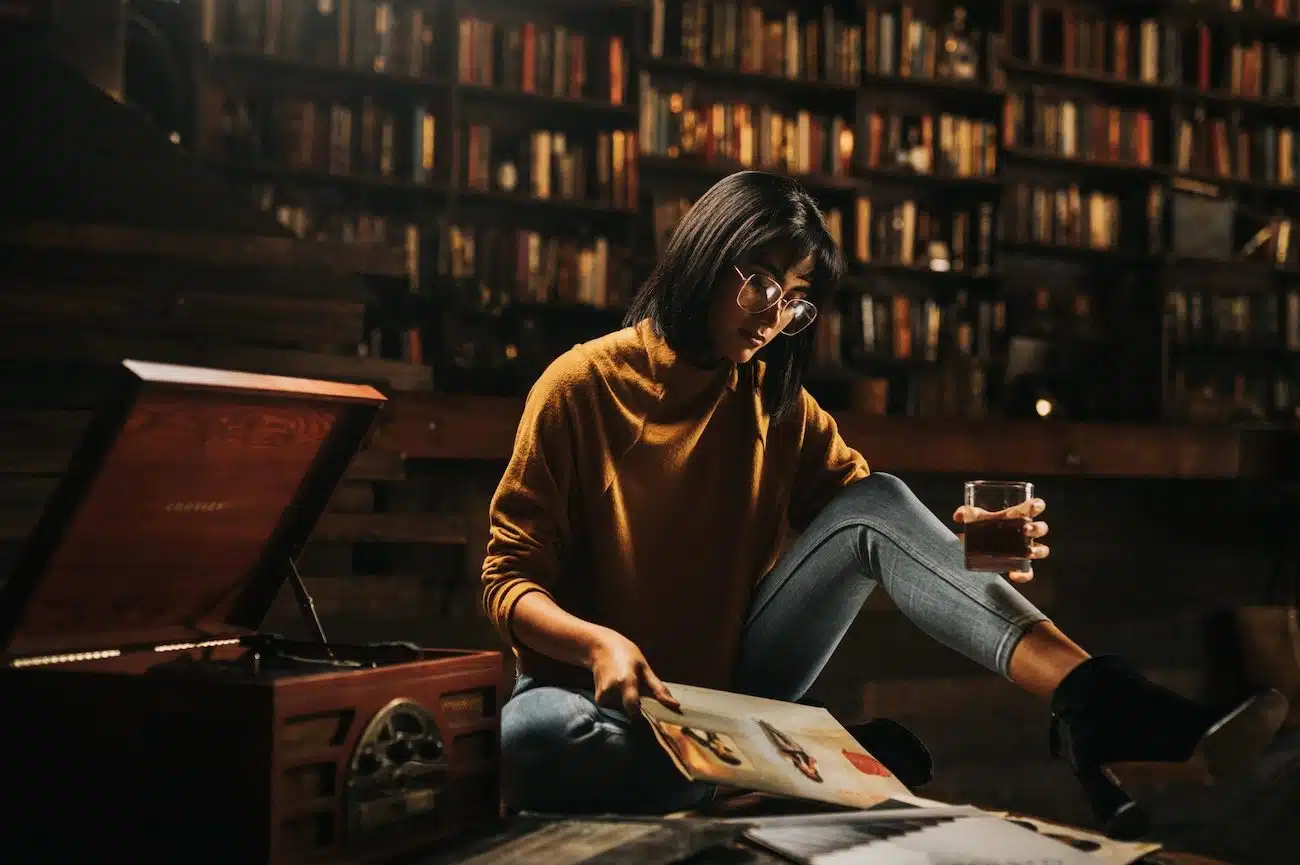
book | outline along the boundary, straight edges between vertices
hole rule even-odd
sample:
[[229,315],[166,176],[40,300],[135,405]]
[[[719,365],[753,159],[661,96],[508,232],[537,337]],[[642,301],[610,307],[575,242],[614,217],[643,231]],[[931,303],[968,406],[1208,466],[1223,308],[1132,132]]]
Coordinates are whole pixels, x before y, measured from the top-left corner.
[[642,711],[661,745],[686,778],[772,794],[864,809],[910,792],[887,767],[862,747],[825,709],[679,684],[667,684],[682,706],[679,713],[650,698],[642,699]]

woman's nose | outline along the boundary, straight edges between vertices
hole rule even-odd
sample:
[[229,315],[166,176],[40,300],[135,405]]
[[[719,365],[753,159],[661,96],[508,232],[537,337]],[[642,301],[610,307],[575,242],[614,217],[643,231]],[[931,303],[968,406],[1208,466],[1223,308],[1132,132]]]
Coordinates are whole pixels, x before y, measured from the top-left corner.
[[757,316],[762,323],[773,328],[777,327],[781,319],[783,312],[782,308],[783,304],[778,301],[777,303],[757,315]]

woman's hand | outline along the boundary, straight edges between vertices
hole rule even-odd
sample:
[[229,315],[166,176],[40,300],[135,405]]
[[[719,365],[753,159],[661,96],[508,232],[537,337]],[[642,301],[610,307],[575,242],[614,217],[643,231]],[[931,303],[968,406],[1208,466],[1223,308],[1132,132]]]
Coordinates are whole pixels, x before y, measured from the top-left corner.
[[589,666],[593,674],[596,703],[612,707],[621,705],[630,720],[640,718],[640,702],[642,695],[650,696],[674,711],[680,711],[680,705],[660,679],[655,675],[638,646],[617,632],[607,631],[598,642],[591,653]]
[[[1046,505],[1042,499],[1035,498],[999,512],[989,512],[979,508],[967,507],[958,508],[952,517],[956,523],[961,524],[991,518],[1022,519],[1026,520],[1024,530],[1026,537],[1030,539],[1028,558],[1032,560],[1044,559],[1049,556],[1050,550],[1048,546],[1033,540],[1046,536],[1048,532],[1047,522],[1035,519],[1044,512]],[[1014,582],[1027,582],[1033,579],[1033,570],[1010,572],[1007,577]]]

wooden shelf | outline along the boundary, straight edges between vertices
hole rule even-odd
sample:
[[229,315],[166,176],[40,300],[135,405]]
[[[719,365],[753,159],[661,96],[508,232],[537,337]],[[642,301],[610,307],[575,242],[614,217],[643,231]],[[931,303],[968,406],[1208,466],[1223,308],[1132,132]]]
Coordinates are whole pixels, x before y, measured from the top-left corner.
[[679,58],[657,57],[644,57],[639,61],[643,69],[652,74],[679,77],[686,77],[713,83],[730,85],[737,88],[762,89],[770,92],[774,90],[785,94],[838,96],[852,99],[857,97],[858,85],[750,72],[735,69],[710,66],[700,66]]
[[464,188],[458,188],[454,194],[465,204],[502,204],[543,211],[610,216],[632,217],[638,214],[636,210],[597,200],[553,198],[537,198],[524,193]]
[[885,168],[855,168],[855,178],[867,186],[886,185],[924,186],[949,191],[958,191],[991,195],[999,193],[1005,180],[996,175],[974,176],[965,176],[931,173],[919,173],[914,171]]
[[[662,176],[675,173],[686,178],[692,176],[713,183],[735,172],[755,168],[718,160],[705,160],[693,157],[670,157],[658,155],[641,155],[638,161],[638,170],[644,175],[658,174]],[[837,176],[825,174],[790,174],[814,194],[840,194],[866,191],[866,186],[861,179],[851,176]]]
[[[1084,424],[1053,422],[930,420],[870,416],[837,413],[842,435],[879,471],[910,473],[957,473],[990,475],[1143,478],[1259,479],[1278,478],[1299,440],[1290,432],[1147,425]],[[507,460],[511,452],[522,403],[516,399],[432,394],[395,397],[383,414],[373,440],[373,449],[398,453],[408,459]]]
[[446,196],[448,189],[445,184],[438,182],[423,184],[395,177],[333,174],[326,172],[290,168],[267,164],[254,164],[223,160],[208,163],[213,170],[245,179],[283,184],[287,186],[310,186],[361,195],[365,194],[409,198],[431,197],[438,198]]
[[1017,163],[1037,165],[1046,168],[1077,173],[1104,173],[1111,174],[1122,180],[1128,181],[1144,179],[1159,180],[1169,176],[1169,171],[1163,167],[1154,165],[1149,166],[1125,162],[1096,160],[1064,156],[1059,154],[1020,147],[1003,147],[1000,153],[1005,160],[1004,167]]
[[996,248],[1003,261],[1010,257],[1021,257],[1059,259],[1082,263],[1118,267],[1141,266],[1158,267],[1164,261],[1160,256],[1127,250],[1017,241],[1002,241]]
[[625,123],[634,123],[637,115],[635,107],[627,104],[621,105],[589,99],[532,93],[500,87],[490,87],[466,83],[458,83],[455,87],[462,97],[473,102],[494,103],[513,107],[597,118],[604,118]]
[[851,264],[840,285],[841,291],[857,293],[870,293],[876,289],[875,281],[882,278],[892,278],[937,284],[956,285],[996,285],[1001,277],[996,271],[978,271],[973,269],[957,270],[936,270],[924,265],[873,261],[869,262],[855,262]]
[[277,79],[318,85],[323,81],[335,86],[351,84],[368,89],[393,89],[413,93],[425,92],[445,98],[451,84],[447,80],[437,77],[422,77],[373,71],[369,69],[318,63],[248,51],[223,50],[209,53],[210,62],[221,69],[223,74],[242,75],[259,74],[278,83]]
[[1209,104],[1228,109],[1243,109],[1248,111],[1273,113],[1280,112],[1293,114],[1300,110],[1300,103],[1286,100],[1242,97],[1218,90],[1204,91],[1191,86],[1117,78],[1079,71],[1068,71],[1058,67],[1030,63],[1014,58],[1003,58],[1001,62],[1008,74],[1029,79],[1050,81],[1073,86],[1086,87],[1096,92],[1125,93],[1157,99]]
[[915,78],[873,74],[863,72],[861,87],[874,90],[887,89],[898,91],[915,91],[938,97],[949,97],[966,101],[966,109],[978,113],[1000,105],[1005,94],[982,80],[933,78]]

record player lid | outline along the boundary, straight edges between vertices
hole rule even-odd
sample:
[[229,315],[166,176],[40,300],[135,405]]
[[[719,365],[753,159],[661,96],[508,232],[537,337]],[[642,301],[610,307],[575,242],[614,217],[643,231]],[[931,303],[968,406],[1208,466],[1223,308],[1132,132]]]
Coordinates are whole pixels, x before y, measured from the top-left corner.
[[288,573],[290,559],[299,553],[385,401],[382,393],[365,386],[125,360],[104,406],[96,415],[0,593],[0,656],[46,655],[214,638],[252,631],[259,626]]

